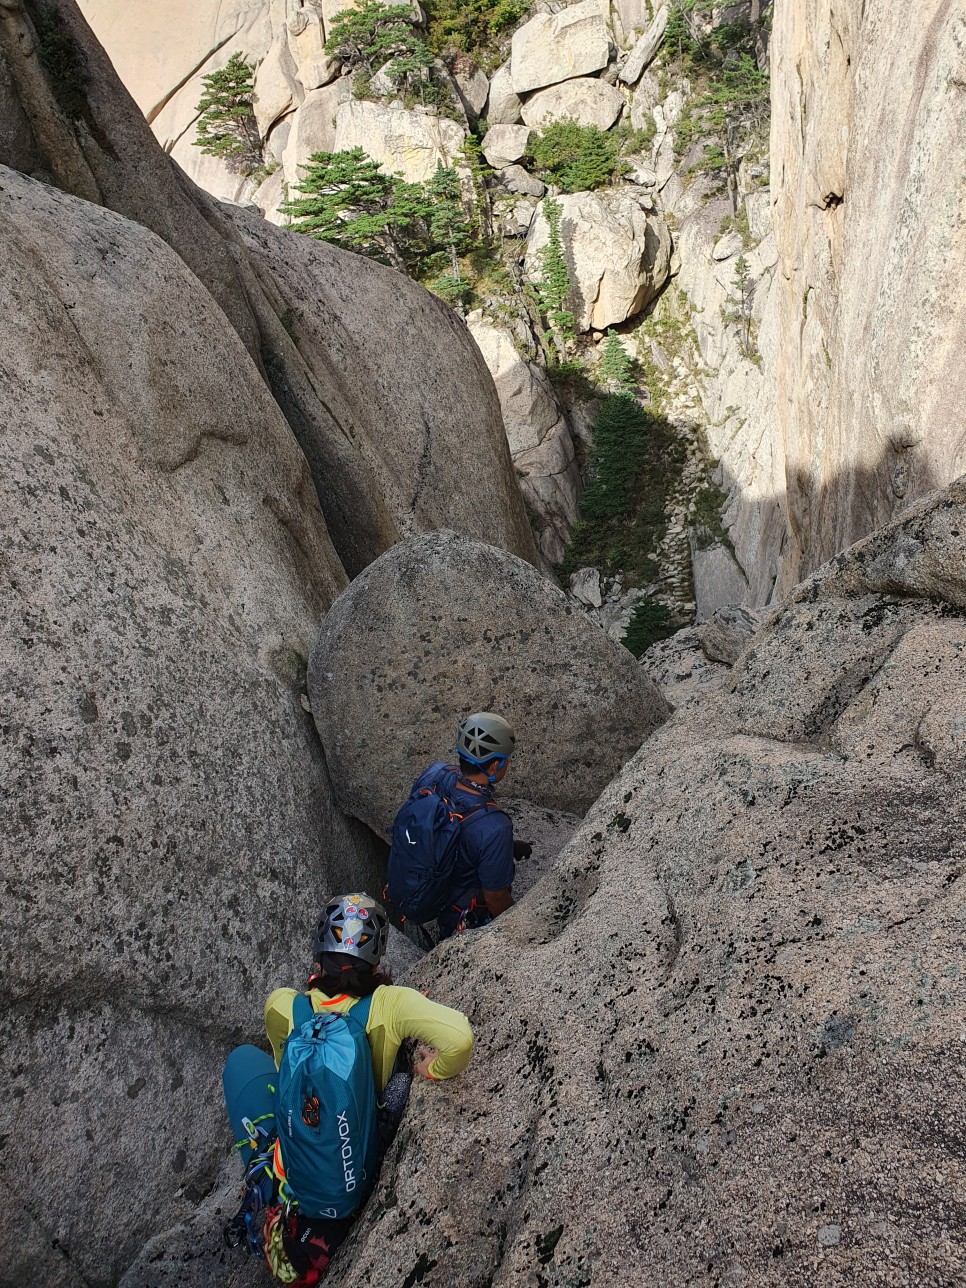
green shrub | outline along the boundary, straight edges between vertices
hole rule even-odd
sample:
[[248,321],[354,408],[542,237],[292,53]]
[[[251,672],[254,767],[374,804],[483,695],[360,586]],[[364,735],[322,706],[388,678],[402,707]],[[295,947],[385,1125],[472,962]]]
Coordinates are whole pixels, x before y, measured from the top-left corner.
[[427,15],[429,44],[434,51],[461,50],[470,53],[488,53],[498,37],[513,26],[529,11],[529,0],[427,0],[424,5]]
[[528,158],[542,180],[556,185],[567,193],[593,190],[607,184],[626,170],[626,163],[620,159],[621,137],[616,133],[602,131],[594,125],[583,126],[572,120],[553,122],[541,132],[531,136],[528,148]]
[[646,599],[636,606],[629,621],[622,643],[635,657],[640,658],[652,644],[675,633],[677,628],[672,624],[671,613],[665,605],[655,599]]

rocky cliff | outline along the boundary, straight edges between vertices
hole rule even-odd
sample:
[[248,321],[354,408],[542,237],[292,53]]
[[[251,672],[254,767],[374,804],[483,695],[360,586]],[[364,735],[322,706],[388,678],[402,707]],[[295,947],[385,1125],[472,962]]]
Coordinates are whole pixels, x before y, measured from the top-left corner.
[[601,1285],[753,1283],[757,1285],[956,1282],[966,1250],[957,1208],[962,1182],[963,899],[966,648],[964,617],[966,482],[962,481],[818,572],[755,634],[720,691],[681,711],[648,740],[594,806],[553,872],[516,908],[470,942],[445,944],[419,970],[423,981],[471,1014],[478,1038],[472,1067],[457,1085],[419,1090],[374,1199],[330,1279],[332,1284]]
[[[777,5],[770,35],[760,26],[758,56],[771,64],[771,142],[728,137],[733,170],[726,191],[707,151],[706,84],[663,43],[669,7],[585,2],[535,14],[492,54],[507,59],[480,89],[478,70],[454,84],[454,114],[490,125],[484,144],[504,239],[526,236],[525,277],[539,278],[537,252],[547,231],[536,205],[545,185],[521,168],[530,138],[550,120],[570,118],[613,132],[615,119],[648,137],[615,192],[567,195],[564,233],[575,284],[574,305],[580,327],[626,326],[629,351],[656,365],[654,388],[696,468],[665,500],[665,533],[657,550],[659,596],[673,607],[705,617],[723,602],[768,603],[810,569],[964,467],[959,420],[963,315],[961,44],[964,15],[961,2],[930,0],[910,23],[888,3]],[[386,167],[418,179],[455,160],[466,132],[460,123],[390,101],[358,102],[321,45],[332,29],[333,6],[277,0],[219,6],[216,18],[183,17],[178,0],[168,0],[132,24],[114,0],[85,0],[85,9],[165,147],[215,192],[241,196],[236,176],[191,145],[202,76],[239,50],[255,64],[255,107],[267,151],[282,167],[256,199],[272,219],[310,151],[361,145]],[[582,492],[572,435],[580,436],[579,418],[547,411],[545,394],[534,386],[533,429],[518,465],[545,556],[560,561]],[[493,342],[493,326],[515,336],[524,362],[533,358],[527,313],[504,298],[474,327],[499,379],[508,368]],[[644,236],[628,231],[647,217],[659,242],[667,236],[664,213],[675,223],[673,268],[681,300],[666,299],[648,321],[648,301],[667,281],[666,245],[638,280]],[[721,28],[770,11],[768,5],[739,4],[713,11],[706,21]],[[701,479],[710,465],[718,501],[710,527]],[[519,422],[520,381],[506,416]]]
[[[535,558],[491,380],[461,321],[418,287],[381,266],[286,235],[204,195],[163,154],[71,2],[37,9],[12,3],[0,8],[0,325],[0,434],[3,444],[0,627],[3,899],[1,1060],[6,1071],[0,1169],[9,1194],[0,1282],[52,1285],[114,1281],[152,1234],[193,1211],[221,1169],[227,1143],[217,1106],[219,1069],[226,1045],[258,1029],[262,994],[281,977],[297,978],[319,902],[333,886],[380,885],[382,857],[367,831],[337,809],[317,735],[299,700],[318,623],[351,574],[403,536],[448,523]],[[475,478],[472,497],[456,483],[466,468]]]
[[[669,563],[683,549],[708,594],[776,601],[760,629],[751,614],[703,639],[717,666],[688,662],[680,639],[646,669],[676,684],[673,718],[630,660],[584,622],[569,625],[582,656],[574,724],[588,762],[552,799],[584,804],[617,769],[560,860],[515,909],[481,934],[446,944],[418,969],[421,983],[470,1014],[479,1039],[471,1069],[453,1086],[419,1086],[378,1188],[331,1276],[331,1283],[515,1285],[955,1283],[962,1272],[963,840],[966,483],[911,501],[962,465],[953,336],[962,323],[960,3],[925,4],[922,28],[874,1],[777,11],[771,176],[749,152],[727,201],[675,155],[690,108],[683,79],[649,72],[666,9],[624,0],[539,13],[487,87],[490,104],[512,129],[536,98],[569,83],[581,110],[610,112],[615,87],[651,149],[628,190],[576,202],[575,229],[595,202],[641,251],[618,290],[605,253],[581,224],[582,344],[596,358],[593,304],[651,307],[646,250],[680,280],[621,341],[661,373],[668,427],[690,436],[661,541]],[[320,647],[362,607],[342,654],[358,664],[332,743],[366,702],[365,632],[384,621],[378,665],[388,678],[397,638],[426,646],[410,670],[446,664],[438,624],[458,618],[464,672],[485,688],[503,676],[533,728],[554,736],[554,688],[575,678],[555,638],[542,675],[540,636],[561,635],[573,607],[510,556],[536,562],[493,382],[461,319],[396,272],[287,233],[200,190],[167,158],[70,1],[0,0],[0,430],[3,440],[0,630],[3,896],[0,1168],[7,1195],[1,1282],[60,1286],[252,1283],[259,1270],[224,1259],[219,1230],[235,1184],[216,1080],[226,1048],[258,1033],[261,998],[280,979],[296,981],[320,896],[335,884],[378,883],[381,859],[369,831],[342,811],[301,694],[320,620],[353,577]],[[572,479],[584,413],[573,398],[566,420],[532,347],[504,362],[523,321],[476,319],[528,458],[531,505]],[[259,109],[272,125],[308,105],[324,125],[328,67],[311,53],[326,6],[257,38],[279,64]],[[178,82],[158,71],[144,103],[155,124],[179,107],[176,91],[265,19],[257,5],[183,6]],[[521,260],[541,227],[506,135],[492,154]],[[496,641],[466,583],[478,559],[480,580],[513,563],[489,601],[533,619]],[[460,591],[439,605],[418,583],[435,564],[420,551],[470,539],[473,557],[430,575]],[[903,503],[908,509],[777,599],[793,578]],[[605,620],[595,570],[579,584]],[[338,785],[357,815],[366,783]],[[552,27],[568,54],[529,38]],[[471,74],[460,92],[483,108]],[[895,70],[914,93],[889,92]],[[543,751],[544,773],[568,772]]]
[[773,36],[772,216],[780,259],[778,309],[781,348],[775,370],[777,427],[785,459],[789,544],[779,584],[787,588],[818,563],[890,518],[911,500],[962,472],[966,464],[966,433],[962,413],[966,376],[961,356],[966,325],[966,218],[962,160],[966,153],[963,71],[966,7],[958,0],[924,0],[912,16],[885,2],[837,4],[811,0],[805,5],[778,5]]

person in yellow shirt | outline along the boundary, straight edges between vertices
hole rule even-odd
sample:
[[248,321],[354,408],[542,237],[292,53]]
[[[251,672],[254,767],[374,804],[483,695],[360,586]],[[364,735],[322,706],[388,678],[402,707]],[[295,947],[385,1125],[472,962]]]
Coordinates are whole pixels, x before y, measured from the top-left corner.
[[[464,1070],[470,1058],[474,1039],[468,1019],[460,1012],[432,1001],[416,989],[393,985],[381,966],[388,936],[388,919],[381,905],[365,893],[354,893],[331,899],[317,927],[312,944],[313,969],[306,986],[313,1012],[349,1012],[362,998],[371,998],[365,1030],[372,1060],[380,1142],[384,1151],[395,1131],[407,1102],[411,1078],[405,1043],[410,1038],[418,1044],[412,1073],[436,1082],[450,1078]],[[264,1022],[273,1057],[252,1046],[238,1047],[228,1058],[223,1081],[229,1117],[245,1167],[251,1164],[259,1136],[268,1136],[255,1126],[273,1120],[274,1088],[286,1041],[293,1029],[293,1005],[299,994],[294,988],[278,988],[269,995],[264,1008]],[[225,1230],[231,1244],[247,1239],[252,1250],[265,1257],[274,1273],[295,1288],[316,1283],[349,1230],[356,1215],[338,1220],[290,1217],[276,1204],[253,1234],[244,1235],[244,1208]],[[276,1141],[270,1169],[277,1180],[284,1181],[284,1169]]]
[[[401,1112],[398,1083],[386,1098],[394,1073],[400,1073],[400,1050],[406,1039],[415,1039],[420,1049],[412,1072],[433,1081],[445,1080],[461,1072],[469,1062],[474,1040],[467,1018],[461,1012],[432,1001],[416,989],[393,985],[380,967],[388,936],[388,919],[381,905],[364,892],[336,897],[327,905],[312,942],[313,970],[306,987],[313,1010],[347,1012],[362,998],[372,996],[366,1031],[371,1053],[377,1097],[397,1123]],[[264,1012],[265,1029],[278,1067],[284,1043],[292,1029],[292,1009],[297,990],[279,987],[268,996]]]

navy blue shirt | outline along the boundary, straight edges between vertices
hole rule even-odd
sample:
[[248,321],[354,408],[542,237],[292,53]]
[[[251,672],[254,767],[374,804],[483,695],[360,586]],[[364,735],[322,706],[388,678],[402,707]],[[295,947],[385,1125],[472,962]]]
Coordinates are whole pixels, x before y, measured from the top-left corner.
[[[450,899],[459,909],[466,910],[474,898],[478,899],[480,890],[498,890],[511,888],[515,873],[513,854],[513,830],[510,818],[500,810],[490,806],[461,828],[459,851],[454,870]],[[440,782],[440,790],[453,804],[460,813],[468,814],[484,805],[490,797],[463,789],[458,783],[455,768],[441,761],[430,766],[413,784],[413,791]],[[453,929],[458,918],[454,915],[452,928],[447,925],[449,917],[440,918],[441,929]]]

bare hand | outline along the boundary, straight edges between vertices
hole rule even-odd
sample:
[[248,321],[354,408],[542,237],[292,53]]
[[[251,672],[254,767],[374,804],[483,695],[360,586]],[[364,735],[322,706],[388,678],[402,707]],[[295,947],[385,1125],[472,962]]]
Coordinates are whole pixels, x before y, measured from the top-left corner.
[[429,1074],[429,1066],[436,1059],[437,1053],[435,1049],[421,1045],[417,1051],[417,1061],[414,1065],[413,1070],[414,1076],[418,1075],[433,1081]]

